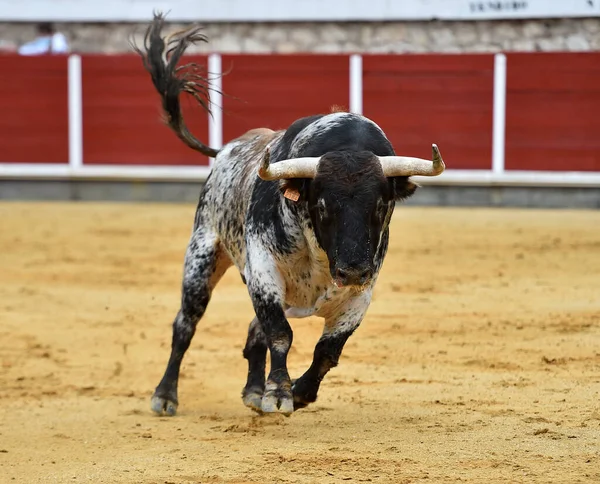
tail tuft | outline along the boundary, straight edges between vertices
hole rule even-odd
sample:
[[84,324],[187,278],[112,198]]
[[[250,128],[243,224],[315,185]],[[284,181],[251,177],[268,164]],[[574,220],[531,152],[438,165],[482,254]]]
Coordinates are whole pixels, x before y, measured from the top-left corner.
[[165,22],[165,17],[161,12],[156,12],[152,22],[145,33],[143,50],[132,43],[133,49],[141,56],[144,67],[150,74],[154,85],[161,98],[166,123],[186,145],[208,156],[213,157],[220,151],[207,146],[190,133],[183,119],[179,97],[182,92],[192,95],[205,110],[210,113],[209,91],[210,87],[205,68],[195,63],[190,63],[177,67],[179,60],[189,46],[199,42],[208,42],[207,37],[200,32],[201,28],[196,26],[189,29],[172,33],[164,37],[160,36]]

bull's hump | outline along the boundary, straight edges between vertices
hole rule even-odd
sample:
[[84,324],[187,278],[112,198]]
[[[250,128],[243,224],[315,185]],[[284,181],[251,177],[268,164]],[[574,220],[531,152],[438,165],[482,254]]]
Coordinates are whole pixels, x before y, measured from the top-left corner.
[[335,112],[324,116],[307,125],[295,138],[290,148],[290,157],[307,156],[320,156],[329,151],[336,151],[342,149],[353,149],[362,150],[361,141],[361,133],[368,133],[369,142],[373,142],[373,134],[383,142],[387,143],[387,139],[382,129],[371,120],[361,115],[353,113]]

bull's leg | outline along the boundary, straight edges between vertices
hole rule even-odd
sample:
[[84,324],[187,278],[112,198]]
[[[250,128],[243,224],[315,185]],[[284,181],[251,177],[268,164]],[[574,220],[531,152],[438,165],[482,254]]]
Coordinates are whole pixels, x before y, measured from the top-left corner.
[[261,411],[267,413],[277,412],[289,415],[293,412],[293,400],[291,388],[291,382],[287,368],[287,357],[292,341],[293,335],[292,330],[285,316],[283,307],[285,291],[285,285],[272,256],[268,254],[258,240],[250,238],[247,244],[247,263],[245,271],[248,289],[252,300],[256,316],[264,333],[271,358],[271,368],[265,385],[265,389],[261,403]]
[[287,358],[293,337],[292,330],[286,318],[281,305],[274,303],[270,303],[259,297],[255,307],[256,314],[262,324],[267,340],[271,361],[271,368],[265,386],[265,391],[261,403],[261,411],[267,413],[279,412],[288,415],[293,412],[293,397],[291,387],[291,381],[287,367]]
[[305,407],[310,403],[315,402],[321,382],[330,369],[337,365],[345,343],[360,324],[370,303],[371,294],[368,290],[344,304],[335,314],[326,318],[324,331],[315,348],[312,364],[306,372],[293,383],[294,410]]
[[251,322],[249,327],[247,341],[243,352],[244,358],[248,359],[248,371],[247,382],[243,390],[242,395],[243,401],[246,406],[260,412],[262,399],[265,387],[265,375],[267,344],[267,338],[258,319],[254,318]]
[[213,289],[231,263],[230,259],[221,248],[216,236],[200,227],[193,234],[186,253],[183,278],[181,307],[174,321],[173,326],[171,353],[165,372],[151,399],[151,407],[154,412],[161,414],[174,415],[177,409],[178,401],[177,391],[180,368],[183,357],[189,346],[196,329],[196,325],[206,310]]
[[316,401],[319,388],[321,382],[330,369],[337,365],[344,346],[346,342],[351,335],[355,328],[348,328],[348,330],[336,331],[330,334],[324,333],[316,345],[312,364],[306,372],[293,383],[294,411],[307,406],[307,405]]

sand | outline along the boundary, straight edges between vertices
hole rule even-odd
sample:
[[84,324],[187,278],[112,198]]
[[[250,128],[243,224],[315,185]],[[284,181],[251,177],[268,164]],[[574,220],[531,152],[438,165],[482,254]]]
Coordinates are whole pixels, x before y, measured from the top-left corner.
[[[393,217],[390,249],[366,319],[347,345],[339,364],[323,382],[317,403],[287,418],[281,415],[257,416],[243,406],[240,396],[248,367],[241,355],[248,323],[254,314],[245,287],[232,269],[219,284],[184,362],[180,384],[180,405],[177,417],[157,417],[149,411],[149,397],[161,377],[169,354],[171,323],[178,306],[182,260],[193,219],[193,205],[68,203],[1,203],[0,214],[0,482],[35,483],[95,482],[112,483],[311,483],[376,482],[385,483],[600,482],[600,211],[555,211],[495,209],[400,208]],[[308,366],[323,323],[316,319],[292,320],[295,338],[289,360],[290,374],[297,378]]]

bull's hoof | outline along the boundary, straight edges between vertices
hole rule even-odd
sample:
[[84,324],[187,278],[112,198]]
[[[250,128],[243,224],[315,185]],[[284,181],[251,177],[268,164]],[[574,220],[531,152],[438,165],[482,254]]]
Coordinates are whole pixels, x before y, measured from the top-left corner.
[[294,396],[293,404],[294,406],[294,411],[307,407],[311,402],[304,401]]
[[262,413],[262,403],[263,393],[262,389],[257,388],[253,388],[247,389],[245,387],[242,393],[242,398],[244,405],[253,410],[259,413]]
[[157,392],[151,397],[151,409],[155,414],[161,415],[174,416],[177,410],[178,404],[177,398],[171,395],[162,395]]
[[262,397],[261,406],[261,411],[264,413],[281,413],[287,416],[291,415],[294,410],[293,398],[291,392],[287,392],[281,389],[278,389],[269,391]]
[[318,388],[313,385],[308,385],[305,380],[299,379],[293,381],[292,387],[293,397],[294,410],[304,408],[310,404],[315,402],[317,398],[317,392]]

